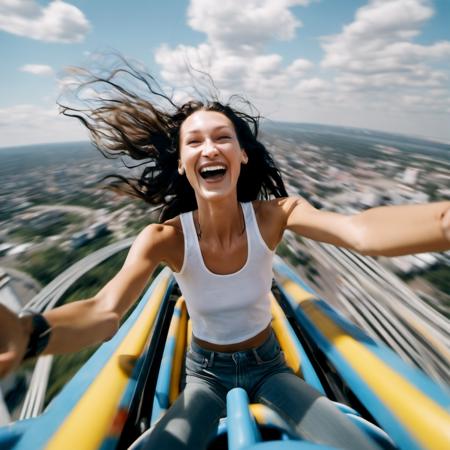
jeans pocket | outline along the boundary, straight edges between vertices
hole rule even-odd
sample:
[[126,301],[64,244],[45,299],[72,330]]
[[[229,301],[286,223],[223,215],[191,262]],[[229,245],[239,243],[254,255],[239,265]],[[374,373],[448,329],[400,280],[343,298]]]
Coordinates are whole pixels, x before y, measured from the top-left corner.
[[185,362],[186,368],[187,369],[194,372],[199,372],[203,369],[204,369],[207,361],[206,357],[198,353],[191,351],[193,350],[188,350],[186,354],[186,358]]
[[276,340],[270,345],[266,345],[260,348],[255,349],[255,353],[256,361],[258,365],[265,364],[269,364],[278,361],[283,357],[283,353],[279,344]]

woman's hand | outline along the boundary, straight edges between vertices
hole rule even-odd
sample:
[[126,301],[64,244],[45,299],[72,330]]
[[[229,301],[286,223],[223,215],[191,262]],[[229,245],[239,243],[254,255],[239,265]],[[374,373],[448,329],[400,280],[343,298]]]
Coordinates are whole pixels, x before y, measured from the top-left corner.
[[21,319],[14,313],[4,306],[0,304],[0,378],[4,377],[17,369],[22,360],[26,350],[31,329],[31,322],[27,318]]

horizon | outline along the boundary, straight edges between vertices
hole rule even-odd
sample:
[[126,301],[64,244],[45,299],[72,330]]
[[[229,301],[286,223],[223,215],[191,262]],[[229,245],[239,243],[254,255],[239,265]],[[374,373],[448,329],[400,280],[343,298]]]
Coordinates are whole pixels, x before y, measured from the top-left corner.
[[[331,124],[325,124],[309,122],[296,122],[273,120],[271,119],[266,121],[273,124],[290,125],[307,125],[340,129],[345,130],[345,129],[372,133],[386,134],[393,137],[410,139],[442,145],[450,147],[450,141],[444,141],[431,138],[427,138],[419,135],[410,135],[369,128],[350,126],[343,126]],[[32,147],[36,146],[57,145],[84,144],[91,145],[95,148],[94,144],[88,139],[71,140],[71,141],[38,142],[30,144],[26,144],[10,146],[3,146],[0,141],[0,152],[3,150]],[[261,124],[260,130],[264,131],[264,127]],[[263,124],[263,120],[260,121]]]

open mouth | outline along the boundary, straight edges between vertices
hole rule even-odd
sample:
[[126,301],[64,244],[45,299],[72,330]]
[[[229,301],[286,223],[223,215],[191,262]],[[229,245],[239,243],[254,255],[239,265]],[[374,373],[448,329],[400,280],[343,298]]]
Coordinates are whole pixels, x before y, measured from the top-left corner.
[[214,166],[204,167],[204,168],[200,170],[200,174],[203,179],[211,181],[219,180],[225,175],[226,171],[227,170],[225,166],[221,165],[216,165]]

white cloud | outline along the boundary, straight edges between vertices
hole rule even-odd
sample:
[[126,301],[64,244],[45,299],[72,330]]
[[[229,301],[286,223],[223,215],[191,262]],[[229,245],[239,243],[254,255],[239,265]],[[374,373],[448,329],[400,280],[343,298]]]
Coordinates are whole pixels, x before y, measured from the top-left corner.
[[312,69],[314,65],[310,61],[300,58],[299,58],[295,60],[286,68],[286,72],[290,75],[294,77],[295,76],[300,76],[304,75],[304,73],[310,69]]
[[296,5],[308,5],[311,0],[251,0],[244,2],[237,0],[224,0],[220,2],[213,2],[206,0],[191,0],[188,12],[188,22],[191,27],[206,34],[206,40],[197,47],[182,45],[172,48],[166,45],[159,46],[155,54],[155,60],[161,67],[161,75],[168,83],[189,93],[189,87],[193,82],[188,66],[193,68],[194,79],[199,77],[195,69],[203,71],[210,75],[221,92],[225,96],[235,93],[244,93],[256,99],[268,99],[287,91],[315,66],[307,59],[299,58],[289,64],[278,54],[264,52],[266,44],[272,40],[288,40],[294,37],[296,29],[301,26],[301,22],[294,16],[289,7]]
[[356,12],[355,19],[352,23],[344,27],[340,34],[324,37],[322,46],[325,52],[325,56],[322,62],[323,67],[336,69],[343,72],[366,74],[391,73],[406,73],[417,77],[419,65],[424,79],[429,73],[426,66],[421,64],[428,61],[444,59],[450,57],[450,42],[446,41],[439,42],[429,45],[421,45],[410,42],[412,38],[420,33],[420,27],[433,15],[433,11],[429,4],[428,0],[371,0],[369,4],[361,8]]
[[[353,22],[343,27],[341,34],[323,37],[322,44],[325,54],[321,64],[322,68],[336,72],[334,91],[346,93],[349,102],[356,101],[364,101],[373,108],[396,110],[405,114],[421,111],[448,113],[448,104],[450,99],[448,70],[442,69],[447,65],[450,55],[450,41],[442,41],[423,45],[413,42],[413,38],[419,35],[422,26],[435,14],[428,0],[370,0],[368,4],[358,9]],[[440,95],[434,95],[438,90]]]
[[31,104],[24,104],[0,109],[0,127],[2,138],[1,147],[40,143],[59,142],[66,141],[87,140],[87,133],[83,126],[73,119],[60,115],[56,105],[49,107],[44,107]]
[[296,86],[294,90],[298,93],[308,93],[323,92],[330,87],[330,83],[322,79],[318,78],[312,78],[306,79],[300,81]]
[[35,64],[26,64],[20,68],[20,71],[25,72],[27,72],[35,75],[50,76],[54,75],[54,72],[51,66],[47,65]]
[[290,40],[294,37],[296,28],[302,25],[288,8],[296,4],[306,6],[311,2],[307,0],[292,1],[286,0],[225,0],[214,2],[207,0],[192,0],[188,9],[188,23],[193,29],[207,34],[209,41],[215,46],[229,48],[237,46],[245,51],[254,48],[261,48],[270,39]]
[[358,9],[355,17],[355,21],[344,28],[344,34],[349,39],[366,41],[369,39],[376,38],[381,36],[389,40],[396,39],[408,39],[418,34],[418,28],[427,20],[432,17],[433,11],[428,0],[371,0],[367,5]]
[[0,3],[0,29],[10,33],[42,41],[67,43],[82,42],[87,32],[89,31],[90,25],[83,13],[76,7],[68,3],[61,1],[53,1],[46,6],[40,5],[36,0],[8,0]]

